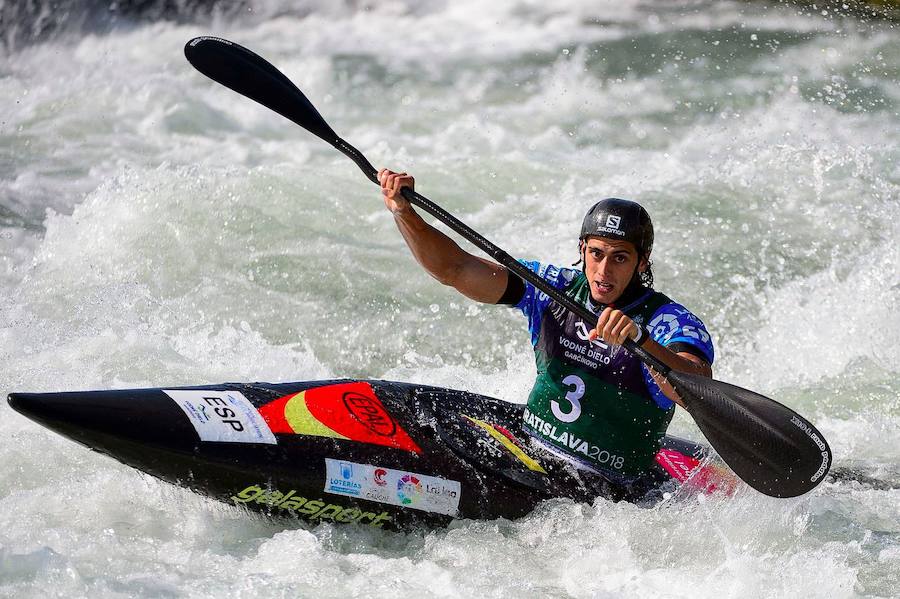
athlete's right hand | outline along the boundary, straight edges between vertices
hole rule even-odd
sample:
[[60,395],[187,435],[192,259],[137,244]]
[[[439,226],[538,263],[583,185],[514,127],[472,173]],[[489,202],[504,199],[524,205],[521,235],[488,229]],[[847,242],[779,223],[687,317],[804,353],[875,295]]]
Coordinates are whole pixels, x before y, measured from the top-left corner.
[[406,173],[397,173],[387,169],[381,169],[378,173],[378,177],[384,198],[385,206],[395,215],[401,214],[411,209],[410,203],[402,197],[400,191],[404,186],[414,190],[414,178]]

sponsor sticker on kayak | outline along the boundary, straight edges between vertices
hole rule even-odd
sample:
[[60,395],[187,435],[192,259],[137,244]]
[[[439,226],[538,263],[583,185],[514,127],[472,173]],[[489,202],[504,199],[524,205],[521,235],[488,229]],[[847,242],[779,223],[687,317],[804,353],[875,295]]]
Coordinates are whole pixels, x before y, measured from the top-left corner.
[[438,477],[355,462],[325,458],[326,471],[325,492],[340,495],[351,496],[378,502],[452,516],[457,515],[461,493],[461,486],[459,482]]
[[315,387],[301,392],[276,399],[262,406],[259,411],[273,433],[296,434],[344,439],[396,448],[421,454],[420,448],[390,414],[376,395],[370,384],[366,382],[353,382]]
[[181,407],[202,441],[217,442],[276,444],[277,442],[266,422],[250,401],[238,391],[224,390],[198,390],[162,390]]
[[375,527],[381,527],[392,520],[387,512],[376,513],[324,501],[320,499],[308,499],[292,488],[286,492],[275,490],[263,484],[248,486],[231,497],[232,501],[239,505],[257,504],[272,508],[276,508],[314,521],[328,519],[337,522],[368,524]]

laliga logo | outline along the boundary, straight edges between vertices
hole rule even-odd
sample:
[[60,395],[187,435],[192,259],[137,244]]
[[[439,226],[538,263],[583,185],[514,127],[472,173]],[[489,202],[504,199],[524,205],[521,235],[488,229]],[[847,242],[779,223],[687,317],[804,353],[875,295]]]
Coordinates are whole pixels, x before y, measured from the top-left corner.
[[397,496],[403,505],[409,505],[419,498],[422,492],[422,487],[419,479],[414,475],[406,474],[399,479],[397,487]]

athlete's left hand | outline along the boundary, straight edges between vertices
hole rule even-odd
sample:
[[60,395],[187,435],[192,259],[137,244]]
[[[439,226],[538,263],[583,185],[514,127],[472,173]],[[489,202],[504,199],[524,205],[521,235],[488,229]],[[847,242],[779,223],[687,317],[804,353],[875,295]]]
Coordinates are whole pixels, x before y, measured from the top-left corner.
[[636,338],[638,334],[637,326],[631,318],[621,311],[607,306],[600,315],[596,327],[589,334],[589,339],[594,340],[599,337],[604,341],[611,344],[620,345],[628,338]]

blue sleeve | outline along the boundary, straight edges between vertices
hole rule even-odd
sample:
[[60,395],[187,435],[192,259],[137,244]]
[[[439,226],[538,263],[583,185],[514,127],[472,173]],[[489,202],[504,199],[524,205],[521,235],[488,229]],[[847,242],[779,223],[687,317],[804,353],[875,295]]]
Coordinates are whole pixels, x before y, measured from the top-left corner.
[[[711,337],[702,321],[683,306],[674,302],[662,306],[654,313],[646,327],[652,339],[664,347],[674,343],[684,343],[697,347],[711,365],[714,359],[714,348]],[[661,408],[666,409],[674,403],[665,396],[653,380],[645,366],[644,377],[648,387],[655,401]]]
[[[528,320],[529,329],[531,333],[532,345],[536,344],[541,325],[541,321],[544,311],[551,301],[548,295],[540,291],[527,281],[523,281],[525,289],[522,299],[514,307],[522,312]],[[572,281],[579,272],[573,269],[561,268],[551,265],[546,265],[536,261],[519,260],[520,263],[546,281],[553,287],[563,291]]]

